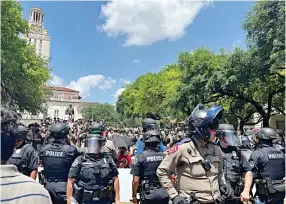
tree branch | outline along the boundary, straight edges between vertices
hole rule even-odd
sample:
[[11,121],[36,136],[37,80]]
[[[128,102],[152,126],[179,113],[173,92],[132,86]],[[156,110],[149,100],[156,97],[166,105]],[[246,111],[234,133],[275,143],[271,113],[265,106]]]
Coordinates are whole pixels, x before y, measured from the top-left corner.
[[274,108],[280,113],[284,115],[285,115],[285,111],[284,111],[281,109],[273,105],[273,109]]
[[239,99],[243,101],[247,102],[251,104],[256,108],[257,112],[259,112],[262,116],[266,116],[267,114],[261,105],[257,102],[251,98],[250,98],[246,96],[242,93],[235,93],[229,90],[224,90],[220,87],[216,87],[214,91],[216,93],[220,93],[224,95],[229,96],[234,98]]
[[278,89],[274,91],[273,91],[270,93],[272,96],[278,93],[285,93],[285,86],[281,87]]
[[213,96],[207,100],[205,102],[203,99],[203,104],[212,103],[210,102],[215,102],[220,98],[224,96],[221,94],[220,95],[214,96]]
[[256,122],[250,123],[246,123],[243,125],[255,125],[259,123],[263,120],[263,117],[260,117]]

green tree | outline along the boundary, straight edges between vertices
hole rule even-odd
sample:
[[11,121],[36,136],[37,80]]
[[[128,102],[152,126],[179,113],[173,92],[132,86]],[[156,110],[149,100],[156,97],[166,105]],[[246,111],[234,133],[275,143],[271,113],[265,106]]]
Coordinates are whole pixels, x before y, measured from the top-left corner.
[[168,65],[162,69],[159,73],[148,73],[144,75],[139,77],[133,84],[128,85],[119,98],[116,104],[117,111],[125,118],[132,117],[130,118],[139,117],[143,118],[146,117],[160,118],[172,114],[172,109],[170,101],[174,95],[180,82],[180,71],[176,65]]
[[214,53],[206,48],[198,48],[193,53],[187,52],[183,52],[179,54],[178,61],[178,65],[182,73],[181,82],[176,95],[175,100],[175,106],[177,110],[183,110],[186,114],[190,114],[192,109],[199,103],[208,104],[216,102],[220,99],[221,95],[213,93],[211,88],[214,75],[215,72],[219,71],[226,58],[224,53],[218,54]]
[[47,62],[43,60],[35,54],[34,47],[27,44],[27,41],[19,38],[20,35],[27,34],[29,27],[27,21],[22,16],[22,8],[18,2],[14,1],[1,1],[1,90],[1,102],[17,108],[21,111],[26,110],[34,114],[35,114],[42,110],[47,96],[46,84],[50,77],[49,70],[47,66]]
[[253,7],[247,15],[243,27],[247,34],[247,41],[248,45],[256,55],[258,55],[262,63],[260,64],[266,73],[281,75],[278,72],[285,69],[285,1],[258,1]]
[[[252,117],[251,114],[255,111],[261,115],[264,127],[268,127],[270,118],[273,112],[279,112],[285,115],[284,111],[285,85],[284,77],[285,71],[285,6],[284,2],[274,1],[258,1],[248,14],[243,25],[243,27],[247,34],[247,41],[248,49],[245,51],[237,48],[228,57],[226,62],[223,66],[221,71],[217,72],[212,81],[213,92],[235,101],[233,101],[232,111],[235,115],[235,109],[245,113],[245,122]],[[252,121],[255,123],[259,121]]]
[[97,104],[95,105],[86,107],[82,109],[83,118],[90,120],[96,121],[100,122],[98,121],[104,120],[107,125],[110,126],[118,126],[119,124],[119,117],[116,111],[115,112],[115,107],[109,104]]

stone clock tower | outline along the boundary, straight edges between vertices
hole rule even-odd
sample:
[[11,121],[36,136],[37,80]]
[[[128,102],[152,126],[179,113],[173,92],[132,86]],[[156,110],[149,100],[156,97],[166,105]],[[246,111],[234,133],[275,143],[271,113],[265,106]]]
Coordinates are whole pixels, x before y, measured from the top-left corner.
[[34,45],[36,53],[45,59],[50,59],[50,37],[47,30],[44,27],[44,12],[42,9],[38,8],[32,8],[30,9],[29,18],[30,31],[29,34],[24,37],[28,40],[29,44]]

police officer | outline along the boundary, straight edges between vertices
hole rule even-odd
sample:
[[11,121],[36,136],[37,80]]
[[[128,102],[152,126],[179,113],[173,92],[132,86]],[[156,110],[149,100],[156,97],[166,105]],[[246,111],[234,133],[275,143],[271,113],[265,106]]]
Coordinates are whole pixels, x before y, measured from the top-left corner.
[[79,204],[94,204],[92,203],[101,204],[109,204],[113,203],[114,199],[114,189],[115,191],[115,202],[116,204],[120,203],[119,194],[119,186],[118,171],[114,162],[112,158],[105,153],[102,153],[101,150],[104,145],[105,139],[102,135],[98,134],[90,134],[85,141],[85,147],[84,154],[78,157],[73,163],[69,173],[69,177],[67,187],[67,194],[68,204],[72,203],[73,197]]
[[252,153],[251,147],[251,143],[250,139],[246,136],[242,135],[239,135],[238,138],[239,148],[241,151],[241,152],[247,160],[248,162],[250,157],[250,156]]
[[[159,128],[155,120],[150,118],[147,118],[143,120],[142,125],[143,130],[143,134],[150,130],[159,130]],[[136,155],[137,155],[141,154],[144,150],[143,135],[141,135],[137,141],[136,144]],[[164,152],[166,148],[161,141],[160,144],[160,151],[163,152]]]
[[32,145],[27,143],[26,138],[27,140],[28,129],[24,126],[20,124],[19,123],[17,128],[16,135],[16,140],[15,149],[13,154],[7,162],[9,164],[13,164],[17,167],[19,172],[23,173],[25,175],[30,177],[34,179],[36,179],[38,170],[38,156],[37,152]]
[[285,196],[285,183],[284,179],[285,173],[285,155],[279,150],[273,147],[272,140],[276,138],[276,132],[272,128],[266,127],[256,133],[256,140],[258,149],[254,151],[251,155],[250,160],[250,164],[254,167],[252,171],[255,179],[256,179],[256,194],[262,202],[264,202],[267,204],[282,204]]
[[134,165],[134,170],[133,175],[134,175],[132,188],[133,192],[132,191],[133,199],[133,203],[137,203],[137,197],[136,197],[138,190],[139,185],[141,185],[140,199],[142,204],[146,203],[147,204],[168,204],[169,200],[167,192],[163,189],[160,183],[156,174],[156,171],[164,156],[165,153],[159,152],[159,145],[161,141],[160,135],[158,131],[151,130],[153,131],[147,131],[143,136],[143,141],[145,145],[144,152],[136,157],[136,161]]
[[285,142],[284,138],[285,138],[283,131],[278,129],[276,132],[277,132],[277,138],[273,140],[273,147],[281,151],[285,154]]
[[[234,194],[232,198],[227,199],[227,204],[234,204],[244,202],[248,202],[250,198],[250,191],[252,183],[252,178],[251,167],[247,160],[238,148],[237,140],[235,132],[233,125],[227,124],[220,124],[217,131],[217,135],[219,139],[219,145],[222,151],[223,156],[224,168],[225,177],[227,181],[228,185],[232,187]],[[244,185],[242,180],[243,174],[245,174],[244,179]]]
[[[189,126],[189,131],[192,135],[191,140],[190,141],[180,145],[174,145],[169,151],[157,169],[157,175],[161,184],[168,193],[174,204],[182,204],[199,202],[204,203],[216,203],[218,199],[221,200],[231,196],[231,189],[226,184],[223,172],[223,159],[220,147],[212,143],[215,139],[216,130],[218,127],[218,121],[222,116],[223,109],[219,106],[214,106],[207,110],[204,105],[199,104],[188,118]],[[174,187],[169,177],[173,172],[177,172],[177,183]]]
[[70,145],[67,141],[67,136],[69,132],[69,127],[64,123],[57,123],[52,125],[50,129],[50,137],[54,138],[53,142],[43,147],[40,155],[40,159],[43,165],[44,171],[43,177],[41,182],[45,184],[45,188],[47,189],[51,196],[52,202],[57,204],[66,203],[66,190],[68,175],[71,165],[75,158],[79,156],[79,153],[76,147]]
[[115,164],[117,160],[117,153],[113,142],[112,141],[107,139],[107,135],[104,134],[109,134],[106,131],[106,127],[101,123],[93,123],[93,124],[89,129],[89,133],[92,134],[99,134],[105,137],[102,137],[106,140],[104,144],[105,144],[102,149],[102,152],[104,152],[108,154],[114,160]]

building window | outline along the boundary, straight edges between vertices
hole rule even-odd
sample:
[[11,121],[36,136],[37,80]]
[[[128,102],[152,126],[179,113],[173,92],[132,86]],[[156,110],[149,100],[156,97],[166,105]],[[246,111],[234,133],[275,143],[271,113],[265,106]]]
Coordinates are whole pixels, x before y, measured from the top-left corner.
[[276,128],[281,130],[285,131],[285,121],[276,121]]
[[57,109],[55,110],[54,111],[54,118],[59,118],[59,110]]

